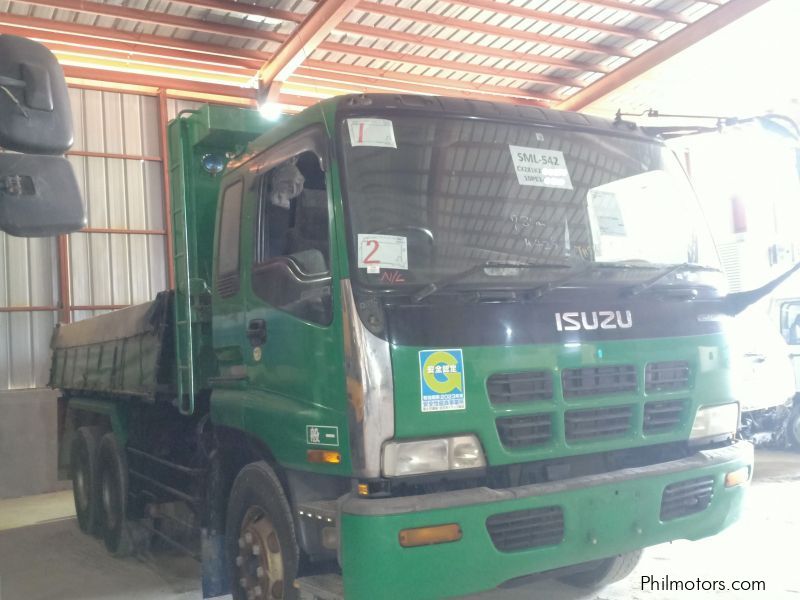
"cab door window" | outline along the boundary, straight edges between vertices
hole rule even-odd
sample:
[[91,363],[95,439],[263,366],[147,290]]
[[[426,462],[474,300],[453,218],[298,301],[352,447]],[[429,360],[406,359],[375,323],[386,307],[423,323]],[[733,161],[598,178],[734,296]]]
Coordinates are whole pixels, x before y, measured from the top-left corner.
[[255,294],[271,305],[307,321],[325,325],[332,321],[330,263],[330,227],[326,183],[319,156],[314,151],[305,151],[291,157],[272,168],[261,177],[253,274],[253,289]]

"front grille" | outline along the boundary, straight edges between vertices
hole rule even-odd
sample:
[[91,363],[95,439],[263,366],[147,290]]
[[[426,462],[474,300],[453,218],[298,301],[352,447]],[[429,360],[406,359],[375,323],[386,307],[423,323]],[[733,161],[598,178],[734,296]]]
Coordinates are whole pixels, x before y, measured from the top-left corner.
[[646,434],[659,433],[671,430],[680,424],[686,402],[685,400],[670,400],[666,401],[659,401],[649,402],[645,404],[643,421],[643,432]]
[[487,390],[491,404],[502,404],[552,399],[553,395],[553,385],[551,372],[545,371],[532,371],[530,372],[508,373],[500,373],[491,375],[487,381]]
[[497,549],[504,552],[510,552],[537,547],[560,544],[564,536],[564,520],[562,507],[557,506],[544,507],[511,512],[494,515],[488,518],[486,522],[487,529],[494,544]]
[[637,385],[636,369],[634,365],[621,365],[617,366],[592,367],[577,369],[563,369],[562,376],[563,394],[565,398],[574,398],[636,392]]
[[685,361],[668,361],[668,362],[647,363],[645,370],[645,389],[647,393],[681,390],[689,388],[689,364]]
[[552,417],[550,413],[542,413],[497,419],[496,423],[500,440],[506,448],[517,448],[544,444],[551,439]]
[[660,515],[661,521],[668,521],[680,517],[700,512],[708,507],[713,497],[713,489],[714,481],[713,477],[703,477],[670,484],[666,487],[662,495],[662,501]]
[[566,411],[565,416],[565,429],[567,442],[607,437],[622,435],[630,430],[632,413],[632,406],[616,406],[606,408]]

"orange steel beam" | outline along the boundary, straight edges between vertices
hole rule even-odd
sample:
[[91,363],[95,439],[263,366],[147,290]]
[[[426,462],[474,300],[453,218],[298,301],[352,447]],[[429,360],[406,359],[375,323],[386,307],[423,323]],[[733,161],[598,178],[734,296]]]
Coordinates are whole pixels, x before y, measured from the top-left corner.
[[136,160],[152,162],[160,162],[162,157],[154,156],[140,155],[115,153],[75,150],[70,150],[65,153],[68,156],[92,157],[131,160]]
[[[373,90],[398,93],[417,93],[427,95],[449,95],[458,97],[533,106],[547,106],[547,102],[523,90],[493,86],[483,86],[479,88],[470,88],[457,81],[444,80],[436,84],[423,84],[404,79],[408,75],[400,73],[377,71],[378,75],[362,75],[347,73],[330,73],[325,70],[317,71],[312,64],[307,64],[295,72],[295,79],[326,82],[334,85],[340,81],[361,86],[366,91]],[[365,68],[365,72],[377,70]]]
[[59,322],[64,323],[71,323],[71,317],[70,307],[71,301],[71,283],[70,266],[69,245],[68,236],[63,234],[57,237],[57,256],[59,267],[59,286],[58,290],[59,296]]
[[260,65],[269,54],[264,52],[210,44],[205,44],[169,37],[140,33],[132,33],[121,30],[34,17],[9,14],[3,14],[0,24],[9,33],[14,33],[14,29],[25,30],[18,34],[39,39],[37,35],[48,35],[48,40],[85,44],[89,46],[102,41],[106,47],[108,42],[126,42],[133,45],[129,50],[146,52],[156,49],[168,50],[176,56],[188,59],[210,60],[235,65],[238,58],[256,59]]
[[731,0],[727,3],[648,50],[639,57],[628,62],[610,74],[571,96],[556,107],[563,110],[580,110],[652,68],[762,5],[766,4],[769,0]]
[[624,11],[634,15],[647,17],[660,20],[686,24],[690,24],[692,21],[679,13],[645,6],[632,4],[629,2],[621,0],[578,0],[584,4]]
[[77,231],[76,233],[99,234],[114,234],[137,235],[153,235],[162,236],[167,235],[167,231],[163,230],[134,229],[124,228],[108,228],[86,227]]
[[168,289],[175,289],[174,256],[174,242],[172,224],[172,208],[170,200],[171,193],[170,176],[170,167],[168,159],[168,110],[166,93],[163,89],[159,90],[158,101],[159,135],[159,147],[162,160],[162,173],[163,209],[166,238],[166,256],[168,279]]
[[[227,61],[238,67],[256,69],[269,57],[269,53],[208,44],[200,44],[168,37],[131,33],[110,29],[15,15],[4,15],[0,32],[13,33],[36,39],[45,43],[61,43],[80,44],[134,53],[141,52],[148,56],[159,56],[168,59],[171,55],[186,60],[197,60],[218,65]],[[392,90],[396,90],[398,82],[404,84],[406,92],[429,94],[445,93],[456,96],[476,98],[485,93],[490,100],[497,101],[509,96],[516,96],[520,99],[509,101],[524,104],[541,104],[543,94],[502,86],[494,86],[441,78],[388,71],[371,67],[333,63],[317,60],[307,60],[303,67],[313,67],[316,73],[321,72],[339,77],[339,81],[353,83],[353,77],[367,78],[374,84],[387,81]],[[188,92],[199,93],[197,87],[192,87]],[[88,79],[98,79],[95,74]],[[117,78],[118,83],[128,83]]]
[[465,43],[429,36],[422,36],[380,27],[372,27],[350,22],[344,22],[335,27],[338,32],[371,37],[380,40],[389,40],[411,44],[415,46],[424,46],[473,55],[479,55],[491,58],[500,58],[515,61],[559,67],[582,71],[605,73],[610,72],[609,68],[603,66],[566,59],[548,56],[522,53],[517,51]]
[[348,44],[327,42],[319,45],[319,50],[352,54],[382,60],[413,64],[438,69],[448,69],[473,74],[507,78],[549,85],[577,87],[583,87],[583,83],[573,79],[557,77],[536,73],[491,67],[463,62],[433,58],[410,54],[403,54]]
[[81,79],[91,79],[111,82],[115,82],[194,92],[251,99],[255,99],[255,90],[251,88],[214,84],[201,81],[125,72],[116,69],[65,65],[64,70],[66,76]]
[[242,2],[227,0],[172,0],[173,2],[190,6],[211,9],[224,12],[234,12],[242,14],[259,16],[264,18],[297,23],[302,22],[305,17],[303,14],[274,8],[270,8],[246,2]]
[[567,26],[578,27],[607,34],[636,39],[643,39],[660,42],[660,38],[648,32],[604,23],[587,19],[549,12],[525,8],[510,4],[502,3],[491,0],[448,0],[448,3],[468,8],[475,8],[516,17]]
[[139,9],[85,0],[22,0],[27,4],[92,14],[102,16],[124,19],[132,21],[192,30],[213,34],[228,35],[248,39],[256,39],[281,43],[286,39],[285,35],[259,29],[232,25]]
[[258,75],[262,88],[267,89],[273,81],[280,82],[285,82],[302,62],[311,55],[330,33],[351,11],[358,4],[359,0],[319,0],[317,4],[298,27],[294,30],[275,53],[258,71]]
[[633,58],[634,54],[624,49],[600,44],[547,35],[483,23],[472,22],[467,20],[430,13],[367,0],[363,0],[358,6],[358,9],[367,13],[405,19],[414,22],[425,23],[437,26],[449,27],[482,35],[488,34],[501,37],[551,45],[560,47],[597,53],[608,56],[617,56]]

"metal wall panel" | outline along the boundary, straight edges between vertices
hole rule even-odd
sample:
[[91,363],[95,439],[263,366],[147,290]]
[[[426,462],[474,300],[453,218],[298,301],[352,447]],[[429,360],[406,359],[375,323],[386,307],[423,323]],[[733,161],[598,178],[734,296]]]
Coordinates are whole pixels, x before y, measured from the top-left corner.
[[[158,99],[154,97],[70,88],[70,100],[74,117],[75,141],[69,159],[75,170],[84,199],[90,228],[136,230],[164,232],[164,198],[160,152]],[[70,303],[75,306],[124,305],[148,301],[167,286],[166,236],[157,234],[99,233],[76,233],[68,236],[71,289]],[[22,239],[0,234],[0,308],[53,307],[59,303],[59,281],[56,239]],[[0,312],[0,389],[41,387],[46,384],[49,366],[49,339],[58,315],[55,311]],[[107,311],[101,310],[74,310],[72,320],[87,318]]]

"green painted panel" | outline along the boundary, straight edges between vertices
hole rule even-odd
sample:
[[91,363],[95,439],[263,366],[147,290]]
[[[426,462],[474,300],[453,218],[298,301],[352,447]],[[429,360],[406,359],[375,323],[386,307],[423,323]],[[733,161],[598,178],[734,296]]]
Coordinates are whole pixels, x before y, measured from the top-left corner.
[[[392,347],[392,355],[395,389],[396,438],[411,438],[463,433],[476,433],[483,444],[489,464],[498,465],[647,445],[688,439],[696,409],[699,405],[731,402],[734,398],[727,346],[723,335],[584,343],[579,346],[550,344],[500,347],[463,347],[466,409],[437,412],[422,412],[419,352],[428,349],[399,346]],[[563,399],[561,376],[562,369],[613,365],[635,365],[640,388],[634,393],[569,399]],[[568,410],[592,409],[613,406],[632,406],[631,426],[626,434],[593,440],[566,442],[563,415]],[[553,377],[553,399],[492,406],[485,383],[491,374],[545,370]],[[548,443],[524,449],[506,449],[501,443],[495,422],[497,418],[544,412],[552,415],[552,439]],[[644,391],[644,372],[647,362],[688,361],[691,375],[689,389],[649,394]],[[687,402],[678,427],[662,433],[645,434],[641,428],[645,401],[681,399]]]
[[[351,600],[407,600],[432,600],[487,590],[515,577],[606,557],[677,539],[698,539],[716,534],[738,520],[747,487],[724,488],[723,480],[726,473],[746,464],[753,458],[749,456],[718,466],[567,491],[528,498],[388,516],[360,516],[344,514],[342,518],[342,560],[346,599]],[[499,513],[549,506],[563,507],[565,529],[563,541],[559,544],[512,552],[501,552],[494,547],[486,527],[486,518]],[[660,519],[661,495],[667,484],[712,474],[715,480],[713,501],[705,511],[664,523]],[[399,532],[406,528],[432,526],[457,522],[463,533],[461,541],[414,548],[402,548],[398,540]]]

